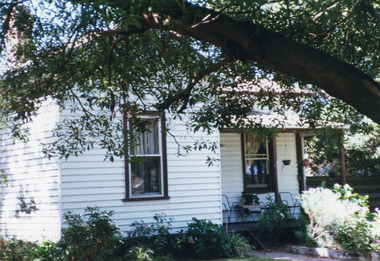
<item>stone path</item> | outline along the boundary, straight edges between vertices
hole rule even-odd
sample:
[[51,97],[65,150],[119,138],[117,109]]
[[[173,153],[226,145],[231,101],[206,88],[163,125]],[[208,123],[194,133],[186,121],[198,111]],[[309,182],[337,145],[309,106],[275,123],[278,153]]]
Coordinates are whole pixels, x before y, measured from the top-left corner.
[[[252,256],[256,257],[269,258],[283,260],[303,261],[319,261],[338,260],[336,259],[319,257],[315,256],[307,256],[299,254],[294,254],[285,252],[267,251],[253,251]],[[344,261],[350,261],[349,259],[345,259]]]

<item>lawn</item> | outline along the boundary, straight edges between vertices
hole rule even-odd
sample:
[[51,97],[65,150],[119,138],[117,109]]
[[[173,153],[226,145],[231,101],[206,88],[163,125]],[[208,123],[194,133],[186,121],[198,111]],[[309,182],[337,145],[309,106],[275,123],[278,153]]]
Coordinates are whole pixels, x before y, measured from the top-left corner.
[[241,260],[248,261],[274,261],[272,260],[281,261],[286,261],[282,259],[263,258],[259,257],[248,257],[246,258],[234,258],[220,259],[210,260],[213,261],[243,261]]

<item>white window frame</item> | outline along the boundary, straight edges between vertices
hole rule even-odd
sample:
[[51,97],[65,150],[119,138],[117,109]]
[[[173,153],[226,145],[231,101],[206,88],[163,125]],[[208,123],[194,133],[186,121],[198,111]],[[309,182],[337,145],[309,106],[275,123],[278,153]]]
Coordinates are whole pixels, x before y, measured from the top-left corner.
[[[169,198],[168,194],[167,173],[167,166],[166,143],[165,120],[165,116],[163,112],[151,111],[140,113],[139,117],[142,119],[157,119],[158,131],[158,146],[159,154],[138,154],[130,155],[131,151],[129,150],[125,157],[125,166],[126,192],[126,196],[122,201],[144,200],[167,199]],[[132,194],[132,165],[129,159],[131,157],[150,157],[148,156],[156,157],[160,157],[160,159],[159,192],[150,192],[138,194]],[[128,118],[124,118],[125,126],[131,133],[132,130],[130,122]]]

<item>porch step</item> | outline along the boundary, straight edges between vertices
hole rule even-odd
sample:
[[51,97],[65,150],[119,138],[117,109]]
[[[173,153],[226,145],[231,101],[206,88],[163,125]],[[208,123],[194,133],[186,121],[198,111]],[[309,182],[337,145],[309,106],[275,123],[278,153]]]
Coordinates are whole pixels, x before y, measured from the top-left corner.
[[255,231],[259,230],[259,226],[257,222],[247,222],[243,223],[238,223],[224,224],[228,232],[236,232],[251,231]]

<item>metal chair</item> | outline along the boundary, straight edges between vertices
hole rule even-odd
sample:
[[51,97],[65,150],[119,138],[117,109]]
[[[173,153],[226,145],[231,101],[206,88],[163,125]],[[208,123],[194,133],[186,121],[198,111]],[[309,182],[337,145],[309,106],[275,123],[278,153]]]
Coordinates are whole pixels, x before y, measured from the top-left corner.
[[289,213],[292,219],[296,217],[296,211],[295,213],[296,208],[301,208],[301,206],[297,199],[294,199],[292,194],[289,192],[279,192],[279,194],[281,202],[287,205],[289,209]]
[[238,212],[239,210],[239,204],[238,202],[234,202],[230,203],[230,201],[227,195],[223,194],[222,197],[223,213],[226,213],[228,222],[226,223],[230,223],[233,211],[234,212]]

